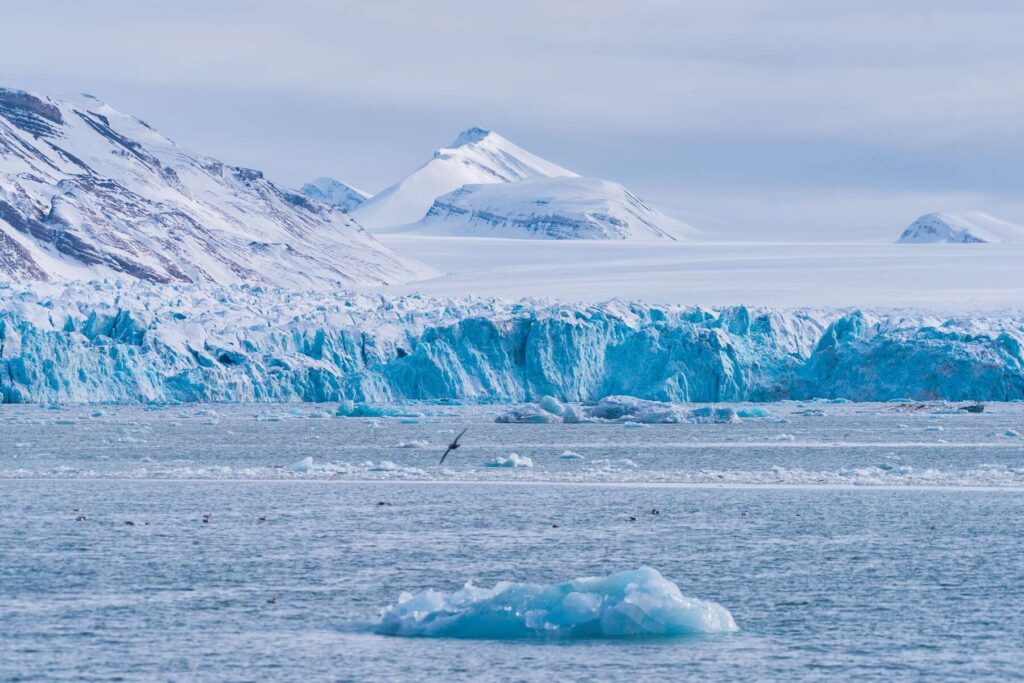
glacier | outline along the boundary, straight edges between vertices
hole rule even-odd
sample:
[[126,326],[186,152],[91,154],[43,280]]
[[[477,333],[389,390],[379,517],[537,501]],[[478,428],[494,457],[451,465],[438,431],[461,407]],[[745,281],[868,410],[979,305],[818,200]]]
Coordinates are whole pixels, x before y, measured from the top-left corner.
[[1024,314],[946,317],[930,312],[665,306],[617,301],[586,305],[467,297],[451,299],[337,291],[298,291],[251,285],[193,285],[95,280],[91,282],[0,284],[0,395],[4,402],[342,402],[337,414],[370,415],[354,402],[386,406],[404,401],[522,402],[544,400],[532,413],[537,421],[579,421],[582,412],[570,405],[558,417],[556,402],[596,402],[605,397],[625,396],[643,400],[699,403],[816,398],[883,401],[897,398],[1006,401],[1024,398]]
[[468,583],[460,590],[450,593],[428,590],[415,594],[403,593],[397,603],[382,610],[380,623],[373,629],[378,633],[397,636],[504,639],[535,638],[620,638],[728,633],[739,630],[728,609],[716,603],[684,596],[676,585],[649,566],[604,577],[581,578],[555,585],[501,582],[489,589]]

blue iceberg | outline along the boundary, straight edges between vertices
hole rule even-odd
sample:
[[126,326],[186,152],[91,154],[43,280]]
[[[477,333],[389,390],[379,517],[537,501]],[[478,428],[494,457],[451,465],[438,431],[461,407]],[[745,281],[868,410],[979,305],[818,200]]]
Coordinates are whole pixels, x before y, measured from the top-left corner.
[[499,639],[544,638],[626,638],[727,633],[737,631],[738,627],[729,611],[719,604],[684,596],[676,585],[651,568],[643,567],[603,577],[581,578],[555,585],[502,582],[489,589],[467,584],[460,590],[450,593],[428,590],[415,594],[402,594],[398,603],[382,609],[381,620],[375,629],[377,633],[397,636]]

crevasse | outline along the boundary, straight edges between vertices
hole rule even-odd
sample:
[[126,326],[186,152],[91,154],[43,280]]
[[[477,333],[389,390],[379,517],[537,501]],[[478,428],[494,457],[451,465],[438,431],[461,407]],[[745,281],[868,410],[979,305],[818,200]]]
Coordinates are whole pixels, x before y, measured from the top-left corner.
[[948,318],[924,313],[657,306],[617,301],[594,305],[479,299],[439,299],[331,292],[298,292],[251,286],[192,286],[94,282],[0,285],[0,392],[4,402],[289,401],[372,401],[451,399],[474,401],[523,401],[548,396],[570,401],[592,401],[608,395],[630,395],[648,399],[698,402],[775,400],[793,398],[1008,400],[1024,398],[1023,316]]

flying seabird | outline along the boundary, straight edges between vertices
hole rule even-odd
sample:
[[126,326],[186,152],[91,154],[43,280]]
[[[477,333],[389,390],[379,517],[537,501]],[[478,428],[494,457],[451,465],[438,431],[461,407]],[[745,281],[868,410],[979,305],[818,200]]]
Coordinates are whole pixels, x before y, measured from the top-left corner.
[[468,426],[457,436],[455,438],[451,444],[450,444],[440,460],[439,465],[443,463],[445,459],[450,452],[459,448],[460,447],[459,440],[466,432],[468,430]]

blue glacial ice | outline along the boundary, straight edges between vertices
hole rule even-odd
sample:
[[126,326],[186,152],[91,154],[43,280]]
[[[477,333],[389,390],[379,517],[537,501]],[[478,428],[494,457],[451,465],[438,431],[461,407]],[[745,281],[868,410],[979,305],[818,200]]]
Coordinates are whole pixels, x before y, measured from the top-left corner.
[[[343,402],[342,414],[390,417],[388,406],[404,400],[543,402],[531,408],[530,421],[579,421],[587,417],[565,402],[592,402],[608,396],[632,396],[643,400],[704,403],[819,398],[885,401],[890,399],[1011,400],[1024,398],[1024,316],[1010,315],[947,319],[928,313],[657,306],[617,301],[596,305],[321,292],[296,292],[250,286],[216,287],[91,282],[87,283],[0,284],[0,396],[4,402]],[[665,413],[661,421],[689,418]]]
[[555,585],[501,582],[491,588],[481,588],[468,583],[460,590],[450,593],[428,590],[415,594],[403,593],[398,602],[382,610],[380,623],[376,627],[377,633],[399,636],[496,639],[545,638],[624,638],[728,633],[739,630],[728,609],[716,603],[683,596],[676,585],[651,568],[642,567],[636,570],[620,572],[606,577],[582,578]]

